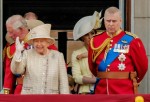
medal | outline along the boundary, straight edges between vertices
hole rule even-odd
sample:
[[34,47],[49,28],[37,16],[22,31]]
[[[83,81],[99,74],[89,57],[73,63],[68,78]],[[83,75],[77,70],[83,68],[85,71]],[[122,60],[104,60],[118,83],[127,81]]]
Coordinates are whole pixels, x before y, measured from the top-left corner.
[[121,60],[121,62],[125,61],[126,58],[124,54],[122,53],[121,53],[118,58],[120,62]]
[[126,56],[122,53],[121,53],[118,58],[121,63],[118,65],[118,69],[122,71],[125,70],[126,67],[125,64],[122,63],[126,60]]
[[114,51],[113,49],[114,52],[127,53],[129,52],[129,45],[123,44],[115,44],[114,47]]
[[125,64],[121,63],[118,65],[118,69],[122,71],[123,69],[124,71],[126,67]]

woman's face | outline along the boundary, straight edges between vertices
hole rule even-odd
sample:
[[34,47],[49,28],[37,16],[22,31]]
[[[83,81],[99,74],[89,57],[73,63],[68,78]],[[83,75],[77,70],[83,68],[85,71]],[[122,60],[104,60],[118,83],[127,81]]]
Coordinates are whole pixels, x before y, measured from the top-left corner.
[[88,46],[90,42],[90,40],[93,36],[95,33],[93,30],[92,31],[83,36],[82,39],[86,46],[87,45]]
[[45,38],[36,38],[38,39],[33,39],[33,46],[34,48],[37,52],[38,53],[42,55],[45,55],[47,52],[48,46],[51,44],[47,41],[49,40]]

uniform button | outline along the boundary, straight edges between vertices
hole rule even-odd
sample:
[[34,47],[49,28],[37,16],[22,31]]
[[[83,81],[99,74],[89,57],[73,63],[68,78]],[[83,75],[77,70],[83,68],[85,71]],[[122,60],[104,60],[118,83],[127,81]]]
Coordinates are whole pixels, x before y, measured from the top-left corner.
[[110,51],[112,48],[109,48]]
[[109,45],[112,46],[112,44]]
[[111,69],[107,69],[108,73],[110,70]]
[[110,40],[110,42],[113,42],[113,40]]

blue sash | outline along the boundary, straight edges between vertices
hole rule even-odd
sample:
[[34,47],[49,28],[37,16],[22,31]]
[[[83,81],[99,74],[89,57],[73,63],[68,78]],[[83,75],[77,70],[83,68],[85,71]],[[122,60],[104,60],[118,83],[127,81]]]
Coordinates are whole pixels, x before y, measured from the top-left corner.
[[[102,60],[101,62],[98,66],[98,71],[106,71],[106,69],[108,66],[109,65],[116,59],[116,56],[117,58],[120,54],[120,52],[114,52],[114,47],[110,50],[109,51],[107,54],[107,56],[105,60],[106,61]],[[118,42],[117,44],[124,45],[129,45],[129,44],[134,38],[131,36],[127,34],[125,34]],[[122,42],[125,41],[126,41],[126,43]]]

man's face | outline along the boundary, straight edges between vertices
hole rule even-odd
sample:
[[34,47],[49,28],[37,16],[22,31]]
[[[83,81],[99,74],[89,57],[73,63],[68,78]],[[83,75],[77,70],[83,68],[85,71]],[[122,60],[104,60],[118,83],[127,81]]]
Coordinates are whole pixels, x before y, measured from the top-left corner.
[[5,26],[7,27],[7,32],[10,37],[14,40],[16,40],[16,37],[19,37],[20,40],[23,40],[27,33],[28,32],[24,32],[23,28],[17,28],[15,29],[10,25]]
[[107,13],[104,19],[104,22],[106,30],[109,34],[115,34],[121,27],[121,25],[122,21],[120,16],[119,13],[115,13],[113,14]]
[[11,26],[7,26],[7,32],[10,37],[14,40],[15,40],[18,35],[18,38],[21,32],[21,30],[19,29],[13,29],[13,27]]

